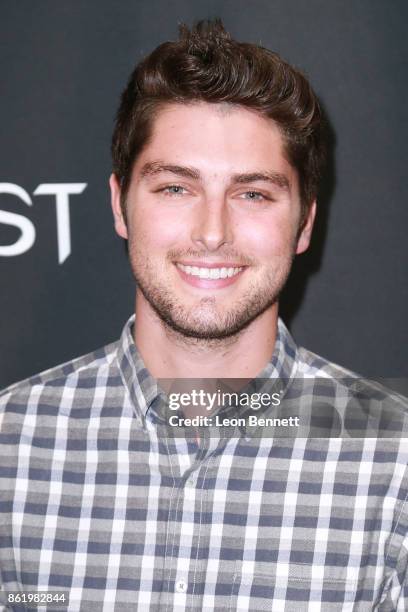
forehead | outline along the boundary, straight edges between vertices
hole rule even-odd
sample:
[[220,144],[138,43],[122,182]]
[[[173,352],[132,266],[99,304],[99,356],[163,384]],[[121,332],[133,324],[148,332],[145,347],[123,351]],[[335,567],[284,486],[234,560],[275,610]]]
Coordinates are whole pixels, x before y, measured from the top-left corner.
[[197,166],[204,172],[220,174],[243,171],[249,171],[254,168],[270,171],[285,172],[292,181],[296,173],[286,158],[283,138],[280,129],[274,121],[255,112],[236,105],[226,104],[197,103],[169,104],[161,108],[153,121],[151,137],[135,164],[140,167],[148,161],[165,158],[170,163],[187,164]]

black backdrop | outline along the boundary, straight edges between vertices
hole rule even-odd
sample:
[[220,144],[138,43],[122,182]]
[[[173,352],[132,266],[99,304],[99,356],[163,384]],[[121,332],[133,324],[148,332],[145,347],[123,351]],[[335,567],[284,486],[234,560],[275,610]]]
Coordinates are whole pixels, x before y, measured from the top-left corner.
[[[283,300],[283,312],[299,344],[370,377],[406,377],[408,290],[406,281],[408,201],[407,160],[407,41],[408,5],[405,1],[363,0],[356,2],[317,0],[223,0],[218,2],[195,0],[137,0],[37,1],[21,0],[1,3],[0,33],[1,115],[0,214],[0,387],[100,346],[118,337],[123,323],[133,310],[134,289],[123,243],[113,233],[107,185],[110,168],[110,135],[119,95],[134,64],[161,41],[176,38],[177,22],[219,16],[235,37],[268,46],[305,71],[322,100],[331,126],[331,159],[322,189],[318,225],[311,252],[299,257]],[[63,200],[63,190],[70,192],[68,207]]]

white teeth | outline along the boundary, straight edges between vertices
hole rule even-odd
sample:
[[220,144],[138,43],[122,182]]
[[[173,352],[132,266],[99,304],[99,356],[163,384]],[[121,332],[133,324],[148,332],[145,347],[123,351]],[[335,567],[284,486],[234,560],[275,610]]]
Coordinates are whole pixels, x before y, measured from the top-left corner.
[[186,266],[182,264],[178,263],[177,266],[186,273],[193,276],[197,276],[203,279],[217,280],[217,279],[230,277],[234,276],[240,272],[243,268],[242,267],[220,268],[202,268],[194,266]]

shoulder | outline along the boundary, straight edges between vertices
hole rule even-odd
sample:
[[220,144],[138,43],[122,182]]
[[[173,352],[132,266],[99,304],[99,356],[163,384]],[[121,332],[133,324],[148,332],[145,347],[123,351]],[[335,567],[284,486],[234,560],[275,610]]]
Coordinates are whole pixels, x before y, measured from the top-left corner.
[[64,396],[72,395],[72,390],[85,389],[95,389],[105,369],[107,377],[112,370],[116,355],[118,342],[113,342],[94,351],[63,363],[18,382],[0,391],[0,426],[6,412],[25,413],[28,406],[42,401],[48,405],[50,409],[54,406],[61,406]]
[[361,379],[361,375],[329,360],[303,347],[298,347],[298,371],[306,376],[319,376],[331,378],[339,378]]
[[365,436],[391,437],[408,435],[408,398],[382,382],[370,379],[340,365],[332,362],[302,347],[298,347],[297,376],[301,382],[301,388],[308,385],[307,381],[313,380],[313,391],[324,404],[329,398],[329,403],[341,411],[343,421],[354,435],[363,431]]
[[332,379],[339,383],[347,384],[362,391],[364,390],[368,393],[377,394],[375,393],[390,395],[401,398],[401,402],[405,402],[408,408],[408,398],[389,388],[383,383],[366,377],[329,360],[303,347],[298,347],[298,375],[307,377],[311,376]]

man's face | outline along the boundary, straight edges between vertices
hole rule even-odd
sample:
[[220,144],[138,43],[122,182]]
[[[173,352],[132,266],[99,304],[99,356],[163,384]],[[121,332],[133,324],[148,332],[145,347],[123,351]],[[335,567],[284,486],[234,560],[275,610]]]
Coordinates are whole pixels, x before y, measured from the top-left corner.
[[273,122],[241,107],[196,103],[190,105],[172,104],[161,110],[154,122],[152,137],[135,162],[127,198],[127,226],[121,216],[119,202],[120,191],[115,176],[111,177],[112,197],[117,233],[128,239],[131,266],[138,285],[139,303],[154,310],[167,325],[185,336],[209,339],[219,339],[234,335],[275,304],[288,276],[294,255],[305,250],[309,243],[315,209],[314,205],[300,237],[298,233],[301,210],[297,173],[284,157],[282,136]]

